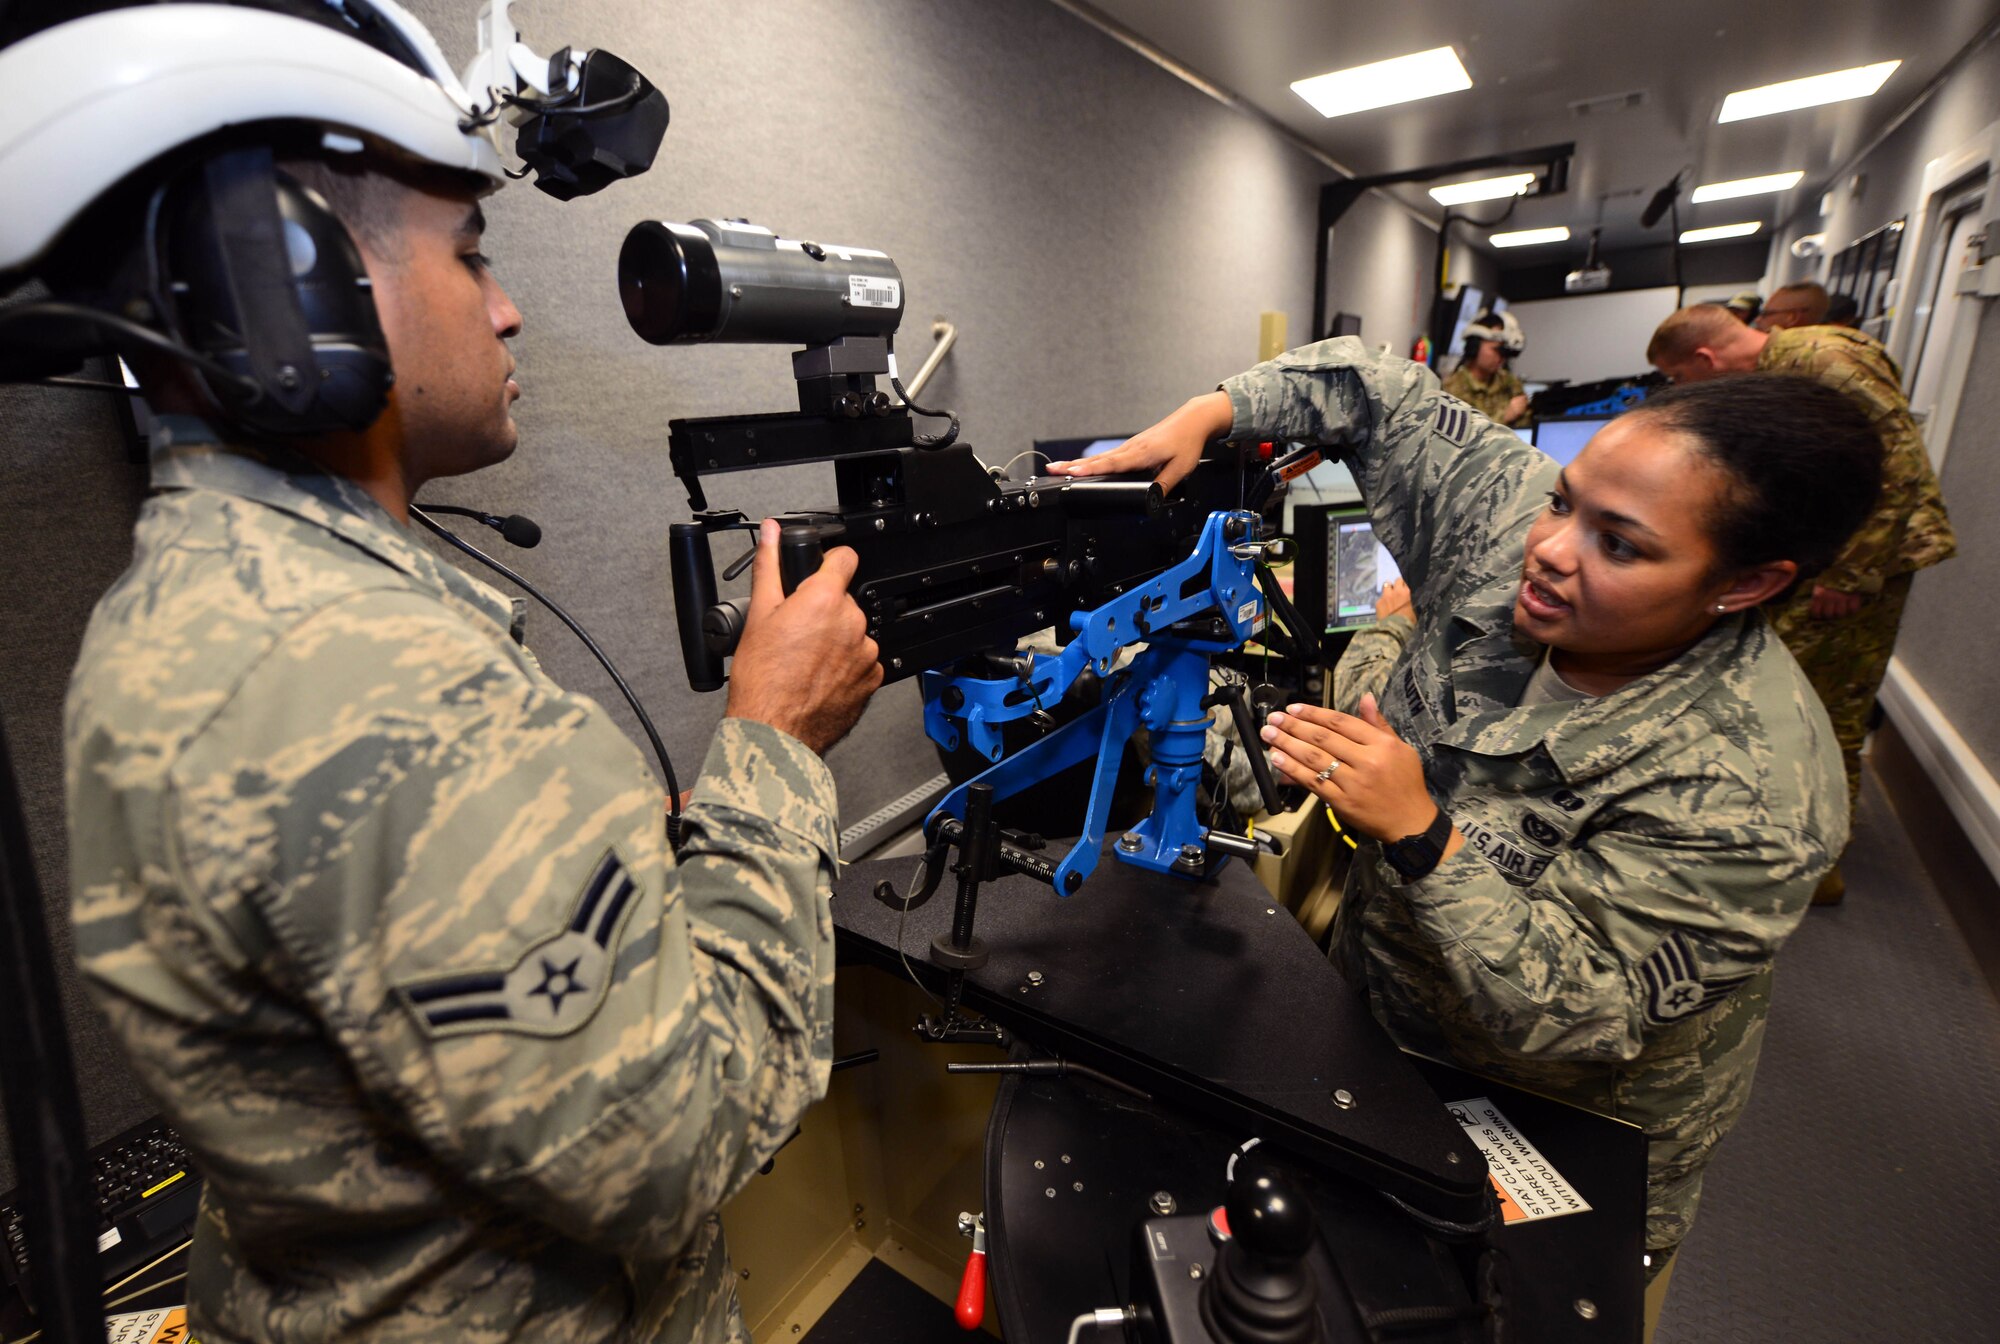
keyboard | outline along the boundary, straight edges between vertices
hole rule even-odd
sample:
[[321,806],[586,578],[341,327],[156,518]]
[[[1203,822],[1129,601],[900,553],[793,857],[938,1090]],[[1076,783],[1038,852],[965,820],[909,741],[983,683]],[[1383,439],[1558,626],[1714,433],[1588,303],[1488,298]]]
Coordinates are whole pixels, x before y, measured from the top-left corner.
[[[90,1154],[97,1206],[100,1278],[107,1287],[188,1240],[199,1206],[201,1183],[180,1140],[164,1122],[157,1119],[135,1126],[92,1150]],[[0,1198],[0,1280],[17,1292],[31,1311],[34,1307],[28,1270],[33,1248],[14,1190]]]

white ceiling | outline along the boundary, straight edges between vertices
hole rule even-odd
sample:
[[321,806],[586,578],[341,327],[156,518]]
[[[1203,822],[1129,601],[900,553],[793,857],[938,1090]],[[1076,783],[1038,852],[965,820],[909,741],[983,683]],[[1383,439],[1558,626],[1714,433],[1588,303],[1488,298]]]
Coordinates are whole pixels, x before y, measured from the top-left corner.
[[[1395,5],[1336,0],[1091,0],[1088,5],[1195,73],[1233,93],[1358,175],[1391,172],[1506,150],[1574,140],[1577,146],[1567,196],[1522,200],[1507,229],[1569,225],[1578,256],[1602,205],[1606,248],[1667,241],[1668,224],[1641,232],[1637,218],[1653,192],[1689,164],[1692,185],[1802,168],[1806,179],[1789,193],[1681,206],[1682,228],[1758,219],[1769,227],[1817,198],[1836,168],[1892,118],[2000,8],[1993,0],[1436,0]],[[1470,90],[1332,119],[1322,118],[1288,88],[1297,79],[1448,44],[1455,47],[1475,86]],[[1903,64],[1875,97],[1723,125],[1714,121],[1723,97],[1736,90],[1900,57]],[[1580,117],[1570,103],[1642,91],[1642,105]],[[1397,194],[1434,217],[1443,212],[1419,187],[1396,188]],[[1459,208],[1481,219],[1500,213],[1505,202]],[[1559,260],[1560,247],[1531,250],[1538,263]]]

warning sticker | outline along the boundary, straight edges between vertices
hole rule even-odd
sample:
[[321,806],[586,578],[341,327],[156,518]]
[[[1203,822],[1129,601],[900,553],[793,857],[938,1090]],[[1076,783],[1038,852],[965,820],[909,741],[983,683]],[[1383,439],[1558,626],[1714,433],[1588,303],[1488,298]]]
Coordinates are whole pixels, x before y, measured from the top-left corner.
[[1460,1124],[1488,1161],[1490,1178],[1500,1198],[1504,1223],[1509,1224],[1538,1220],[1591,1210],[1587,1202],[1485,1096],[1447,1104],[1451,1115]]
[[196,1344],[188,1332],[185,1306],[117,1315],[106,1318],[107,1344]]

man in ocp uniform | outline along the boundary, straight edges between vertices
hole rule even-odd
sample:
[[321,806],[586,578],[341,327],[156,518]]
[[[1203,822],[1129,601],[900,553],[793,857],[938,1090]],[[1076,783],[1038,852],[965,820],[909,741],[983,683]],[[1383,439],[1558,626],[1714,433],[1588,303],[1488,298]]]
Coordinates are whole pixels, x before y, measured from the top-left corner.
[[[1842,392],[1868,415],[1884,445],[1883,491],[1876,511],[1851,539],[1834,565],[1771,611],[1772,623],[1808,675],[1834,723],[1843,754],[1851,807],[1859,801],[1860,755],[1876,696],[1888,665],[1914,573],[1955,555],[1955,538],[1925,446],[1901,388],[1897,368],[1879,342],[1852,327],[1805,326],[1764,331],[1744,326],[1718,305],[1696,305],[1673,314],[1659,326],[1647,350],[1648,361],[1677,383],[1757,370],[1799,374]],[[1836,903],[1845,891],[1837,865],[1821,884],[1815,902]]]

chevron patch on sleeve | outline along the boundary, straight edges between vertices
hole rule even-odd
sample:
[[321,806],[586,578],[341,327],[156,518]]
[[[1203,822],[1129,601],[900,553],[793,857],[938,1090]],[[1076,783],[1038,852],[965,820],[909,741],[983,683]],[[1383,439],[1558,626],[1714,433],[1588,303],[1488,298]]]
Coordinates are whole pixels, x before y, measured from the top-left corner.
[[1677,1022],[1704,1008],[1713,1007],[1738,986],[1752,978],[1755,971],[1726,976],[1704,976],[1691,942],[1683,933],[1669,935],[1640,966],[1646,992],[1645,1016],[1651,1025],[1662,1026]]
[[581,1026],[593,1016],[609,988],[614,938],[638,888],[614,851],[607,851],[593,870],[565,926],[534,944],[513,965],[436,977],[398,987],[396,993],[429,1035],[437,1036],[498,1028],[540,1035],[563,1035]]

